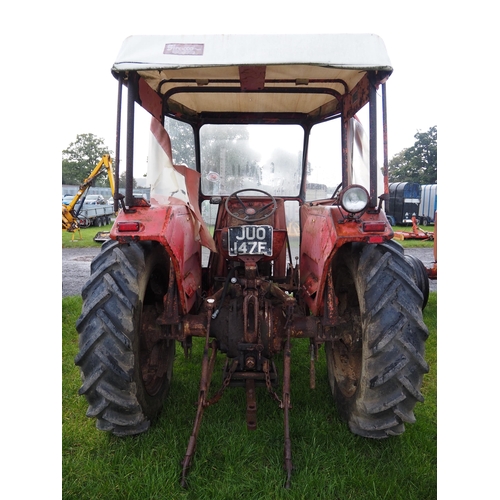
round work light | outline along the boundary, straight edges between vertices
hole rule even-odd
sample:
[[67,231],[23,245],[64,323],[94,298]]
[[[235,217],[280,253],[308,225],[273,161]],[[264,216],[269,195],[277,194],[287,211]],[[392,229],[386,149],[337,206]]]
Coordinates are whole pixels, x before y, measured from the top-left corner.
[[348,188],[342,193],[341,198],[341,204],[343,208],[347,211],[351,213],[357,213],[362,211],[366,208],[369,199],[369,195],[367,191],[363,186],[353,185]]

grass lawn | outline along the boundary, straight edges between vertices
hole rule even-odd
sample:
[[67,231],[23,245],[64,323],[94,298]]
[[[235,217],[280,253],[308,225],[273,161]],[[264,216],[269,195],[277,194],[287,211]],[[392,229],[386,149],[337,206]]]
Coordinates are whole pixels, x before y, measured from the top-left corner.
[[[284,490],[283,449],[283,413],[264,389],[257,389],[257,431],[247,431],[245,417],[246,406],[244,389],[229,388],[219,403],[207,409],[202,422],[196,453],[188,479],[189,489],[180,488],[181,461],[185,453],[195,416],[201,361],[203,339],[194,339],[192,358],[186,358],[178,348],[170,394],[160,418],[147,433],[131,438],[117,438],[96,430],[94,421],[85,416],[87,405],[85,399],[77,394],[80,384],[79,370],[72,361],[78,350],[78,337],[74,326],[81,309],[81,297],[67,297],[62,300],[62,380],[62,462],[63,477],[62,493],[63,499],[194,499],[311,499],[341,500],[383,499],[425,500],[437,498],[437,328],[437,293],[432,293],[423,315],[430,332],[425,354],[431,370],[424,378],[423,391],[426,401],[415,408],[416,422],[401,436],[380,441],[369,440],[353,435],[340,420],[333,404],[326,376],[326,366],[322,349],[317,366],[316,390],[309,390],[309,357],[307,340],[294,340],[292,347],[292,405],[290,423],[294,469],[291,490]],[[221,382],[220,371],[223,359],[221,354],[215,372],[211,393],[218,389]],[[280,357],[276,365],[282,367]]]
[[103,244],[95,241],[93,239],[98,232],[103,231],[111,231],[112,224],[103,226],[99,227],[92,226],[88,228],[84,228],[80,229],[80,233],[77,231],[73,233],[68,232],[64,230],[62,232],[62,248],[76,248],[99,247]]

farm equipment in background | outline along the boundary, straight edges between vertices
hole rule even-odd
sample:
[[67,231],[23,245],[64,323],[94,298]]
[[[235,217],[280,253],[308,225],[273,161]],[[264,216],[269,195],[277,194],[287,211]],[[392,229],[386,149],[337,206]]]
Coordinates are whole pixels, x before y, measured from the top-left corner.
[[89,189],[94,181],[102,172],[106,171],[108,176],[112,194],[114,195],[114,180],[112,166],[112,161],[110,155],[106,154],[101,159],[91,173],[80,186],[78,191],[68,205],[62,204],[62,229],[72,233],[72,241],[74,238],[74,232],[78,231],[81,239],[80,228],[90,227],[92,225],[100,226],[110,223],[111,217],[115,213],[113,207],[106,205],[85,205],[85,200]]
[[[405,424],[415,422],[413,407],[424,400],[420,390],[428,366],[423,356],[428,332],[421,312],[427,300],[428,282],[418,261],[405,256],[381,207],[388,200],[385,84],[393,71],[382,40],[374,35],[185,35],[181,36],[133,36],[126,39],[111,70],[119,83],[116,177],[119,169],[122,88],[126,86],[126,195],[108,240],[91,265],[91,276],[84,288],[82,312],[76,324],[80,337],[76,363],[83,377],[79,393],[85,396],[98,429],[121,437],[146,432],[164,406],[174,370],[177,341],[188,351],[195,337],[204,345],[197,410],[179,478],[185,487],[205,409],[218,401],[227,387],[242,387],[247,396],[247,429],[257,428],[256,386],[265,388],[283,411],[285,486],[289,488],[293,466],[289,419],[292,391],[290,372],[294,342],[309,343],[311,388],[315,386],[314,362],[323,347],[334,404],[353,433],[375,440],[404,433]],[[148,182],[151,186],[151,203],[133,196],[135,114],[139,105],[151,115],[151,145],[148,160]],[[220,389],[213,397],[208,396],[217,352],[227,356]],[[377,147],[384,147],[383,180],[377,162]],[[279,353],[284,354],[281,372],[273,361]],[[368,139],[359,123],[367,113]],[[292,226],[299,236],[288,234]]]
[[395,182],[389,184],[389,194],[385,208],[387,217],[391,225],[406,225],[412,224],[412,215],[418,215],[421,195],[421,187],[419,183],[411,182]]
[[415,239],[425,241],[434,241],[434,232],[424,231],[418,227],[418,223],[416,215],[412,215],[410,219],[412,223],[412,231],[394,231],[394,239],[398,240],[402,240]]
[[427,268],[427,271],[429,279],[437,279],[437,209],[434,215],[434,243],[433,247],[434,257],[434,264],[432,268]]
[[435,223],[435,215],[437,211],[437,184],[428,184],[426,185],[421,185],[421,196],[418,215],[419,223],[424,226],[427,226]]
[[424,231],[417,226],[417,218],[414,214],[411,219],[412,221],[412,231],[394,231],[394,240],[405,240],[416,239],[422,241],[433,241],[434,243],[433,247],[434,255],[434,265],[430,268],[424,267],[426,273],[429,279],[437,279],[437,211],[432,215],[432,220],[434,224],[434,232],[430,232]]

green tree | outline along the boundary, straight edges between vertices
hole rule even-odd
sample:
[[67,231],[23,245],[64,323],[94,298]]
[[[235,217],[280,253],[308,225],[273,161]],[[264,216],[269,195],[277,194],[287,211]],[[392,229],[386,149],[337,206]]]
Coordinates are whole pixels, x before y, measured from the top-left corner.
[[[98,137],[90,133],[77,135],[76,141],[71,143],[68,148],[62,151],[62,184],[73,184],[80,185],[90,174],[95,167],[99,162],[104,154],[112,154],[111,150],[105,146],[103,139]],[[97,186],[109,186],[106,170],[103,174],[99,175],[93,183]]]
[[393,157],[389,162],[389,182],[416,182],[422,184],[433,184],[437,182],[437,126],[433,126],[426,132],[418,132],[414,136],[416,140],[412,147],[404,149]]

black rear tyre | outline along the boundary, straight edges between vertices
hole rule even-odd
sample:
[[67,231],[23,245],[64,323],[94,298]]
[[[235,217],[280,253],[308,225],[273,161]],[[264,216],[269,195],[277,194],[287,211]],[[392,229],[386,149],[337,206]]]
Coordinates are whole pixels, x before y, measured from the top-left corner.
[[160,329],[155,322],[163,308],[162,299],[167,290],[169,263],[164,250],[157,244],[122,244],[109,240],[103,244],[101,252],[91,264],[91,275],[82,292],[83,302],[82,313],[76,324],[80,337],[79,342],[80,350],[74,361],[81,369],[82,385],[78,393],[85,396],[89,405],[87,416],[97,418],[96,428],[121,436],[141,433],[147,430],[160,411],[168,392],[172,375],[175,352],[175,342],[162,339]]
[[405,258],[400,246],[393,241],[383,245],[371,245],[359,244],[347,245],[339,251],[338,257],[332,267],[335,293],[339,301],[339,313],[343,321],[335,330],[335,340],[325,344],[329,382],[340,414],[353,433],[370,438],[383,438],[404,433],[406,423],[413,423],[415,419],[413,409],[417,401],[424,402],[420,390],[424,374],[428,372],[428,366],[424,358],[424,347],[428,332],[422,318],[423,294],[415,283],[414,268]]

